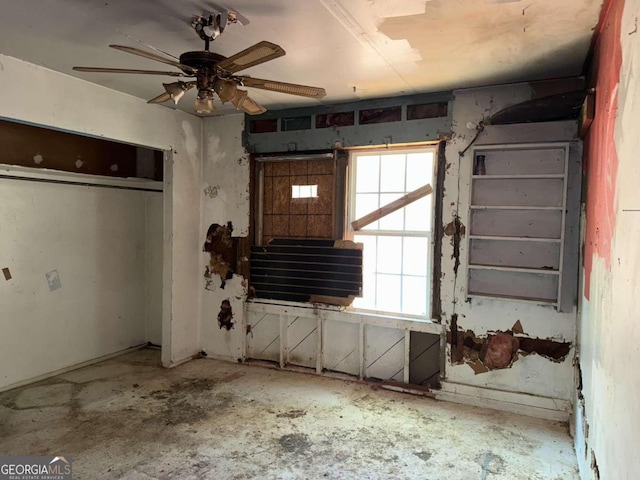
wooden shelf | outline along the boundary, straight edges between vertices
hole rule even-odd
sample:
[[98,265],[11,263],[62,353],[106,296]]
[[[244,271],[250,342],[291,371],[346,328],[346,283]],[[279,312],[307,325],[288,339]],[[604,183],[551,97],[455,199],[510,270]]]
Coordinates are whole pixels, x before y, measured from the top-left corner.
[[549,299],[528,297],[520,297],[507,295],[489,294],[484,294],[468,293],[466,297],[473,298],[479,298],[490,299],[495,300],[496,299],[517,301],[521,302],[537,304],[543,304],[551,306],[557,306],[557,302],[553,299]]
[[[471,175],[469,198],[469,244],[467,262],[467,297],[510,300],[558,307],[560,303],[567,195],[567,183],[569,143],[479,146],[473,149],[473,171],[487,171],[491,174]],[[547,264],[555,268],[538,268]]]
[[499,236],[475,235],[469,235],[469,239],[492,240],[519,241],[545,242],[556,243],[560,243],[561,239],[552,238],[530,237]]
[[559,174],[521,174],[499,175],[491,175],[487,174],[483,175],[472,175],[472,179],[536,179],[563,179],[565,176],[563,172]]
[[557,275],[560,273],[558,270],[541,268],[515,267],[508,266],[486,265],[474,264],[470,264],[467,266],[471,269],[479,269],[500,271],[521,272],[538,274]]
[[488,209],[511,210],[561,210],[564,208],[561,206],[520,206],[512,205],[508,206],[500,205],[495,206],[489,205],[471,205],[470,208],[473,209]]

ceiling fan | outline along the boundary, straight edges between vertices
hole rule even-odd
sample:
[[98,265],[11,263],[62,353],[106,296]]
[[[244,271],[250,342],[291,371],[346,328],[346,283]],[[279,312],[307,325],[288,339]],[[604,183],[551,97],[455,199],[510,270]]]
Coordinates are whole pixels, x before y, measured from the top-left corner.
[[181,71],[164,71],[74,66],[73,70],[84,72],[116,73],[158,75],[192,78],[193,80],[164,83],[165,92],[148,101],[148,103],[162,103],[172,99],[176,105],[187,91],[195,87],[198,91],[194,107],[195,113],[207,115],[214,112],[214,92],[223,103],[230,102],[238,109],[252,115],[262,114],[266,109],[248,96],[248,92],[237,87],[241,86],[319,99],[327,95],[323,88],[288,83],[234,74],[240,71],[266,62],[285,55],[285,51],[279,46],[270,42],[262,41],[230,57],[225,56],[209,51],[209,44],[222,33],[227,25],[239,21],[244,24],[249,22],[233,10],[205,16],[193,17],[192,26],[196,32],[205,42],[205,50],[185,52],[178,58],[148,45],[146,46],[160,53],[154,53],[132,47],[119,45],[108,45],[112,48],[176,67]]

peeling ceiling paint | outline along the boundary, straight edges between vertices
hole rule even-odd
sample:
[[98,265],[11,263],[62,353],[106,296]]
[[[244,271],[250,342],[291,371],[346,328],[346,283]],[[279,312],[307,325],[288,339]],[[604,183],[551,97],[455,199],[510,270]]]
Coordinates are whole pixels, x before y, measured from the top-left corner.
[[[301,3],[282,0],[228,0],[224,6],[236,9],[251,21],[248,25],[231,24],[211,46],[211,51],[229,56],[262,40],[278,43],[287,52],[286,56],[241,72],[256,77],[324,87],[328,96],[321,101],[252,89],[251,96],[270,109],[351,101],[366,98],[439,91],[474,86],[577,75],[581,73],[602,0],[515,0],[307,0]],[[148,100],[162,92],[161,82],[173,81],[169,78],[138,75],[92,74],[71,71],[74,65],[124,68],[157,69],[161,64],[108,48],[108,44],[121,44],[144,48],[136,39],[175,55],[203,48],[203,44],[190,26],[190,17],[211,12],[198,0],[164,0],[150,1],[107,0],[92,2],[81,0],[23,0],[5,3],[0,21],[0,52],[33,63]],[[191,113],[194,91],[187,93],[178,107]],[[217,114],[235,111],[231,105],[223,107],[217,102]]]

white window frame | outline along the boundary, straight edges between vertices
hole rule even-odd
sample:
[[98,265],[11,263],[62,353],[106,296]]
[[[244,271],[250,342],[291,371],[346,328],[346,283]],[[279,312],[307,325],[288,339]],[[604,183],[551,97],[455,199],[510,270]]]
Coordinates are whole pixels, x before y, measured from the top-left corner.
[[[356,220],[355,213],[356,172],[354,159],[360,155],[406,154],[431,151],[433,155],[433,161],[431,185],[433,189],[432,196],[437,194],[435,187],[438,149],[437,145],[420,145],[422,146],[411,147],[356,149],[350,151],[347,169],[348,182],[346,199],[345,238],[352,241],[356,235],[407,237],[427,238],[429,247],[428,256],[428,269],[426,275],[426,281],[428,289],[426,297],[427,301],[425,315],[419,315],[394,311],[388,311],[351,306],[349,310],[368,312],[383,315],[388,315],[426,320],[431,318],[433,282],[434,246],[433,235],[435,220],[435,195],[431,203],[431,223],[429,232],[419,231],[397,230],[354,230],[351,223]],[[402,285],[399,295],[402,299]]]

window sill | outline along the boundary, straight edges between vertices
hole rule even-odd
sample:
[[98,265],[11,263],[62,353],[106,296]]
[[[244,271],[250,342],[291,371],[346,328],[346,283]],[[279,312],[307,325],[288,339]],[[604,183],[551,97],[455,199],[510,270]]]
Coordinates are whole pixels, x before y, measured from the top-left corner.
[[338,321],[352,323],[361,323],[367,325],[373,325],[392,328],[402,328],[414,331],[421,331],[429,333],[438,334],[442,333],[443,325],[426,318],[404,316],[395,314],[387,314],[376,312],[357,310],[348,307],[334,306],[326,304],[316,304],[297,302],[290,302],[255,298],[247,300],[245,307],[249,312],[294,315],[305,317],[313,317],[318,316],[322,320]]

